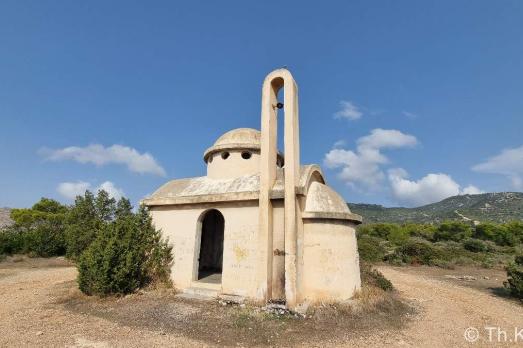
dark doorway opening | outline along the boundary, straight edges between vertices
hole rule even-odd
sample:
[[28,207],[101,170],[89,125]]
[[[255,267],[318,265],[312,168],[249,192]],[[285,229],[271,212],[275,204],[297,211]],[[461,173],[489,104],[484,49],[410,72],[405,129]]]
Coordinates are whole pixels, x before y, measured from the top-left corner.
[[223,259],[224,229],[224,216],[217,210],[209,210],[205,215],[202,221],[202,225],[200,247],[198,273],[198,280],[211,283],[221,283]]

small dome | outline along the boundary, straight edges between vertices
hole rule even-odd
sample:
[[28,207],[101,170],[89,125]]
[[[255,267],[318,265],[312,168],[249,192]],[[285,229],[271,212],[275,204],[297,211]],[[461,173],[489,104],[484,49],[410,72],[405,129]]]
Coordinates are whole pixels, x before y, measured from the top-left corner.
[[348,207],[344,199],[330,187],[319,182],[313,182],[310,186],[307,194],[304,211],[302,215],[305,218],[317,218],[347,220],[357,224],[361,223],[362,219],[359,215],[352,213]]
[[214,144],[214,146],[232,145],[241,144],[245,146],[250,146],[259,148],[260,146],[261,132],[255,129],[249,128],[239,128],[227,132],[218,138],[218,139]]
[[310,187],[306,198],[305,209],[306,212],[325,212],[346,213],[350,213],[350,210],[347,205],[344,199],[337,193],[328,186],[324,184],[317,182],[313,182]]
[[[261,148],[261,132],[255,129],[249,128],[238,128],[227,132],[218,138],[212,147],[207,149],[204,154],[204,161],[207,162],[209,157],[216,152],[227,150],[249,150],[259,152]],[[279,152],[278,154],[279,160],[283,161],[283,157]]]

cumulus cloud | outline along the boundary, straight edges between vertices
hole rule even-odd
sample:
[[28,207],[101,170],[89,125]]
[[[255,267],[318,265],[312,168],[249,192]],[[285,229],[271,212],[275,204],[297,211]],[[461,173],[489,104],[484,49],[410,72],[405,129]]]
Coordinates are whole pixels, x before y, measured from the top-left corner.
[[363,113],[353,102],[349,101],[341,101],[340,104],[340,110],[335,113],[334,116],[336,118],[341,118],[349,120],[356,120],[360,118],[363,114]]
[[472,167],[472,170],[483,173],[498,174],[503,175],[510,179],[513,187],[518,190],[523,189],[523,145],[516,148],[503,149],[500,154],[492,157],[483,162]]
[[57,188],[58,193],[64,197],[70,200],[74,200],[76,196],[84,194],[86,190],[90,189],[91,185],[90,183],[81,181],[75,182],[64,182],[59,184]]
[[[81,181],[76,182],[64,182],[59,184],[57,188],[58,193],[69,200],[73,200],[79,195],[83,195],[86,190],[92,190],[92,184],[87,182]],[[106,191],[109,195],[111,197],[117,200],[124,196],[124,193],[122,189],[118,188],[110,181],[105,181],[93,190],[96,192],[102,190]]]
[[389,159],[381,151],[385,149],[395,149],[399,148],[412,147],[417,144],[417,140],[415,136],[403,133],[397,130],[378,129],[371,130],[369,135],[362,137],[357,140],[357,147],[355,151],[335,147],[325,155],[324,162],[327,167],[340,170],[338,174],[339,178],[351,186],[363,185],[366,190],[376,190],[380,188],[380,184],[386,176],[381,167],[382,165],[388,163]]
[[469,194],[471,195],[484,193],[486,192],[473,185],[470,185],[466,187],[461,191],[461,194]]
[[119,200],[123,195],[124,197],[124,193],[122,189],[116,187],[113,183],[109,181],[105,181],[95,190],[98,191],[102,190],[106,191],[109,195],[109,196],[117,200]]
[[44,148],[39,151],[42,156],[48,160],[54,161],[71,160],[84,164],[89,163],[99,166],[110,164],[119,164],[126,165],[130,171],[142,174],[152,174],[162,176],[166,175],[165,170],[157,162],[151,154],[147,153],[140,153],[135,149],[130,147],[119,145],[113,145],[108,147],[98,144],[94,144],[84,147],[73,146],[60,149],[48,149]]
[[419,206],[436,202],[449,197],[462,194],[475,194],[484,193],[480,189],[472,185],[470,185],[462,189],[459,184],[448,175],[443,173],[430,173],[418,180],[409,180],[407,172],[401,168],[396,168],[388,171],[388,177],[390,184],[392,195],[397,202],[407,206]]

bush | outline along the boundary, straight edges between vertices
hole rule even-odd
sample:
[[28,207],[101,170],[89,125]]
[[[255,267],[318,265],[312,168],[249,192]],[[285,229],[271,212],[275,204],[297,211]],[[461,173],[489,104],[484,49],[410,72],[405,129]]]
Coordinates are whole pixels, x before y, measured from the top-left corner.
[[475,230],[474,237],[480,239],[485,240],[489,240],[494,242],[500,246],[514,246],[518,239],[514,232],[517,228],[518,225],[516,224],[511,225],[511,229],[507,228],[506,225],[498,225],[491,223],[482,223],[477,226]]
[[87,190],[83,196],[77,196],[74,204],[71,208],[67,217],[66,241],[67,247],[67,257],[77,261],[80,256],[89,246],[95,239],[98,232],[108,224],[112,222],[116,217],[131,214],[132,207],[128,199],[122,197],[117,203],[105,190],[99,190],[96,196]]
[[78,279],[80,290],[89,295],[127,294],[154,281],[168,281],[172,259],[171,250],[166,241],[161,240],[160,232],[155,230],[151,223],[151,219],[146,209],[142,207],[137,214],[133,214],[129,211],[125,214],[118,215],[114,222],[104,224],[93,242],[79,258],[78,267],[79,272]]
[[433,241],[454,241],[458,242],[464,239],[471,237],[473,233],[473,230],[471,225],[467,223],[457,222],[442,222],[436,229],[433,236]]
[[17,253],[21,253],[24,249],[25,242],[24,240],[24,236],[11,226],[0,231],[0,255],[11,255]]
[[463,241],[463,246],[466,250],[477,253],[480,252],[485,252],[489,249],[488,248],[487,244],[483,241],[478,239],[471,238],[467,239]]
[[433,265],[435,260],[441,259],[442,255],[441,251],[434,247],[431,243],[421,239],[412,238],[412,239],[402,246],[397,248],[393,255],[391,255],[390,260],[398,259],[405,263],[412,264],[418,264]]
[[13,209],[10,215],[15,224],[9,228],[3,238],[9,238],[9,249],[7,253],[30,253],[36,256],[45,257],[63,255],[65,254],[65,219],[68,208],[51,199],[43,198],[29,209]]
[[517,256],[514,262],[509,264],[506,268],[507,274],[507,280],[504,285],[509,289],[511,294],[515,297],[520,298],[518,299],[523,299],[523,255],[519,255],[521,256]]
[[360,271],[362,282],[363,284],[368,285],[374,286],[386,291],[392,291],[394,288],[391,282],[386,278],[385,278],[383,274],[377,270],[372,268],[370,264],[362,263],[360,266]]
[[378,262],[382,261],[387,251],[383,244],[387,242],[379,238],[368,235],[361,235],[358,240],[358,252],[361,260],[372,262]]
[[518,241],[523,244],[523,222],[521,221],[512,221],[510,222],[509,222],[504,225],[508,232],[513,235],[516,239]]

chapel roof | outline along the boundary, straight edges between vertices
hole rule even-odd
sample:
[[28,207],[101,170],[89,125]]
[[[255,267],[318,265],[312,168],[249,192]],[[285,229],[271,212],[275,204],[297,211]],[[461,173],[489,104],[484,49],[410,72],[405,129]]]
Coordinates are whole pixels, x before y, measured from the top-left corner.
[[[214,179],[206,176],[172,180],[163,185],[150,196],[142,200],[142,203],[148,206],[171,205],[187,204],[211,202],[230,201],[254,200],[259,198],[260,175],[258,174],[248,175],[227,179]],[[297,194],[305,194],[307,184],[313,176],[318,180],[324,182],[323,175],[318,165],[306,165],[301,167],[301,174],[297,189]],[[277,177],[271,193],[271,199],[283,198],[284,194],[284,170],[281,168],[277,168]]]

